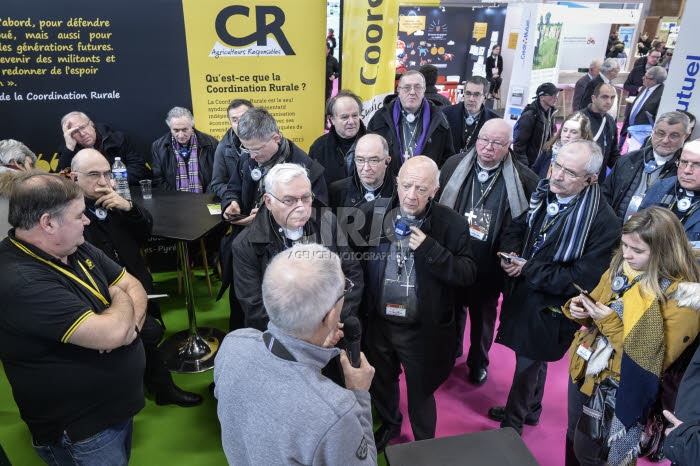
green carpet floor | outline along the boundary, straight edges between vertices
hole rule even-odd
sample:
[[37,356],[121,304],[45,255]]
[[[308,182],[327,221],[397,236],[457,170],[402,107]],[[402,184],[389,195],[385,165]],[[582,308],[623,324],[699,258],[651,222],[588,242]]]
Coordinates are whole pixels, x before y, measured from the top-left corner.
[[[216,399],[209,394],[208,387],[213,380],[213,370],[197,374],[174,374],[174,380],[183,389],[201,394],[205,400],[203,404],[194,408],[183,408],[176,406],[157,406],[152,398],[147,398],[146,406],[135,418],[131,465],[164,465],[173,466],[226,465],[226,459],[221,447],[220,428],[216,413]],[[31,466],[43,464],[31,447],[29,430],[20,418],[4,371],[0,367],[0,442],[13,466]],[[154,275],[157,293],[168,293],[171,297],[161,300],[161,307],[167,328],[166,335],[188,327],[183,294],[178,294],[175,273],[159,273]],[[227,295],[217,302],[214,297],[208,297],[204,274],[197,274],[193,281],[198,326],[207,326],[227,330],[229,310]],[[212,284],[215,296],[221,283],[213,278]],[[381,454],[380,464],[386,464]]]

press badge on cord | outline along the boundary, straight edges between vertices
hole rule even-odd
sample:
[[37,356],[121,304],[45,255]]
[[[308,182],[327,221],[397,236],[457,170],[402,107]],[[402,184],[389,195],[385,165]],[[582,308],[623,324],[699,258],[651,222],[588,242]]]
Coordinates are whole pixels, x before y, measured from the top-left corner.
[[390,316],[401,317],[406,317],[406,306],[404,306],[396,304],[387,304],[385,310],[386,315]]
[[588,361],[590,358],[593,352],[590,348],[590,346],[584,342],[582,342],[579,346],[576,351],[576,354],[586,361]]

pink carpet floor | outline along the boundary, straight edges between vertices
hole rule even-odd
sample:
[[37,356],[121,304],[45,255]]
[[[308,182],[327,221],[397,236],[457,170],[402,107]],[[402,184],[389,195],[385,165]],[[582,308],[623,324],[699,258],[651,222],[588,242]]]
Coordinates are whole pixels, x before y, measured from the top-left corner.
[[[504,405],[509,391],[515,365],[514,353],[510,349],[495,343],[490,352],[489,376],[487,381],[482,387],[475,387],[467,381],[468,371],[465,362],[469,346],[468,331],[467,327],[464,349],[464,356],[458,359],[450,377],[436,393],[438,415],[436,435],[442,437],[499,428],[500,424],[487,418],[488,409],[493,406]],[[567,419],[566,407],[567,401],[568,367],[568,355],[562,360],[549,364],[543,406],[543,410],[539,425],[535,427],[525,426],[522,438],[541,466],[562,466],[564,462],[564,450]],[[407,413],[405,384],[402,376],[401,383],[401,411],[404,415],[401,436],[390,443],[400,443],[412,441],[413,437]],[[671,462],[653,463],[641,459],[638,464],[643,465],[660,464],[666,466]]]

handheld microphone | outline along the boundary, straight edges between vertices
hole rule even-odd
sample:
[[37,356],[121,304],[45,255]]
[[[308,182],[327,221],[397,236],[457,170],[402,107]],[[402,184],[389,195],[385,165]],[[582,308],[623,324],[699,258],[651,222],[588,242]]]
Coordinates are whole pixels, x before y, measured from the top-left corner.
[[355,368],[360,367],[361,358],[360,356],[361,350],[360,346],[362,332],[359,320],[354,316],[350,316],[345,319],[343,328],[345,345],[346,345],[346,352],[351,365]]

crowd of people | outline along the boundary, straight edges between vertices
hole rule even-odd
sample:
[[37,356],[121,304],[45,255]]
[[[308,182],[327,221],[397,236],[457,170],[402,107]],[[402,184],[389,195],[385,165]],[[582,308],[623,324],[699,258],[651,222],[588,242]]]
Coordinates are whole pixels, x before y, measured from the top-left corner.
[[[446,106],[427,97],[434,70],[407,71],[366,126],[361,119],[362,101],[346,89],[327,99],[326,115],[330,128],[312,144],[308,154],[283,134],[270,112],[243,99],[233,100],[226,111],[231,126],[220,142],[197,129],[190,110],[174,106],[164,119],[169,131],[152,144],[151,170],[125,134],[76,110],[60,120],[65,143],[59,152],[62,177],[33,170],[36,157],[22,142],[0,141],[0,210],[9,223],[0,246],[3,301],[0,305],[0,356],[37,454],[49,464],[126,464],[130,454],[133,418],[144,407],[143,386],[155,393],[156,403],[196,406],[203,398],[175,387],[157,347],[164,330],[158,304],[147,298],[154,285],[138,249],[153,227],[149,211],[115,192],[110,168],[118,156],[126,165],[130,184],[152,177],[155,190],[214,194],[221,200],[222,218],[231,228],[221,240],[222,291],[229,289],[230,330],[216,357],[213,391],[217,401],[223,449],[230,464],[371,464],[401,429],[399,374],[405,373],[410,424],[416,441],[434,438],[438,414],[433,393],[445,382],[462,352],[467,316],[469,321],[468,382],[480,387],[488,379],[489,353],[493,340],[514,350],[516,365],[508,397],[487,416],[519,432],[540,422],[548,363],[571,357],[565,465],[634,464],[647,420],[661,398],[667,371],[688,372],[675,405],[663,404],[668,421],[667,455],[683,464],[698,448],[696,396],[687,390],[697,384],[697,357],[691,362],[700,330],[700,267],[695,257],[700,239],[700,141],[689,141],[695,118],[684,112],[656,113],[666,74],[655,47],[630,75],[626,88],[638,94],[626,117],[623,131],[646,120],[653,128],[642,148],[621,155],[615,119],[608,114],[617,96],[611,82],[621,69],[616,57],[594,62],[577,86],[577,109],[558,128],[554,116],[559,90],[552,82],[540,85],[514,128],[485,105],[501,84],[502,61],[494,47],[489,78],[468,77],[462,102]],[[616,390],[617,403],[597,425],[589,418],[599,393]],[[496,329],[499,296],[503,295],[500,324]],[[66,378],[92,381],[89,385],[66,383]],[[373,432],[372,406],[381,427]]]

